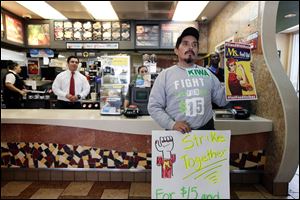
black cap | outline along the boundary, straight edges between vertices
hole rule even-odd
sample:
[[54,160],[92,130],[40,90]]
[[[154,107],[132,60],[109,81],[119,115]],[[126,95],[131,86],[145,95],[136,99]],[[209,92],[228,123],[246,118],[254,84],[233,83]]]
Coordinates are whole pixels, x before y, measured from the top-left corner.
[[191,35],[189,36],[194,36],[198,42],[199,38],[199,32],[196,28],[192,27],[187,27],[189,28],[186,28],[178,38],[176,44],[176,48],[178,48],[181,42],[183,37],[187,36]]

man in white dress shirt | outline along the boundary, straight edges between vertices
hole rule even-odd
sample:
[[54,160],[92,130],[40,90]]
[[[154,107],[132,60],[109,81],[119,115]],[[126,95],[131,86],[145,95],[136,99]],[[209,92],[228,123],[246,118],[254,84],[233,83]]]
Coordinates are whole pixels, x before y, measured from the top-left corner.
[[[86,77],[79,72],[77,70],[79,62],[79,58],[75,56],[71,56],[67,58],[68,70],[64,71],[57,75],[52,85],[53,92],[57,95],[57,99],[58,99],[56,106],[57,108],[66,109],[80,109],[81,105],[80,100],[83,99],[89,94],[90,90],[90,85]],[[73,77],[73,81],[71,80]]]

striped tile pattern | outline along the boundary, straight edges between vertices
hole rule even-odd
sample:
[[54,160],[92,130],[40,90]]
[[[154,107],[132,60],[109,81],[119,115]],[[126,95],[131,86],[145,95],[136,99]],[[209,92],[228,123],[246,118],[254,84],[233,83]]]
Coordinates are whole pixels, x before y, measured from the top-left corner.
[[[140,152],[120,152],[113,150],[103,150],[103,149],[86,146],[48,143],[25,143],[21,142],[11,143],[1,142],[1,167],[10,168],[10,167],[33,168],[100,168],[115,169],[113,168],[122,169],[151,169],[151,154]],[[265,162],[265,154],[263,150],[259,150],[254,152],[247,152],[236,154],[230,154],[230,165],[238,169],[263,169]]]

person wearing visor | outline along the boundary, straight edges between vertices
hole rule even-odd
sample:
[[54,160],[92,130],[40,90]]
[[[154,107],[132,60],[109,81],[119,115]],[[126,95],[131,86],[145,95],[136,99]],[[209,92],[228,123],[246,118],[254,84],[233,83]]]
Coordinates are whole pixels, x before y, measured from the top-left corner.
[[225,94],[225,88],[221,84],[217,77],[208,69],[199,66],[195,64],[197,58],[199,47],[199,34],[198,30],[192,27],[187,27],[178,38],[176,44],[174,51],[178,58],[178,63],[175,65],[161,72],[156,79],[152,88],[149,99],[148,108],[149,113],[154,120],[163,128],[169,130],[176,130],[185,133],[189,132],[192,130],[214,130],[213,112],[212,107],[212,102],[220,106],[224,106],[227,104]]

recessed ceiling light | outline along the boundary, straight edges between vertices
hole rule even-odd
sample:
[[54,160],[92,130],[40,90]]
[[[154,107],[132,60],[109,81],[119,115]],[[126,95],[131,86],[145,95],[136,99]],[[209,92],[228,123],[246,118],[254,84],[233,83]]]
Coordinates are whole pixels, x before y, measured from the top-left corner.
[[112,6],[110,1],[79,1],[95,19],[100,20],[118,20],[118,17],[115,11]]
[[208,1],[178,1],[175,12],[174,11],[173,19],[171,20],[178,21],[195,21],[207,5],[210,2]]
[[296,14],[295,13],[292,13],[288,14],[283,17],[288,18],[296,17]]
[[51,6],[44,1],[15,1],[19,4],[30,10],[35,13],[41,17],[45,19],[59,19],[63,20],[67,19],[67,18]]

